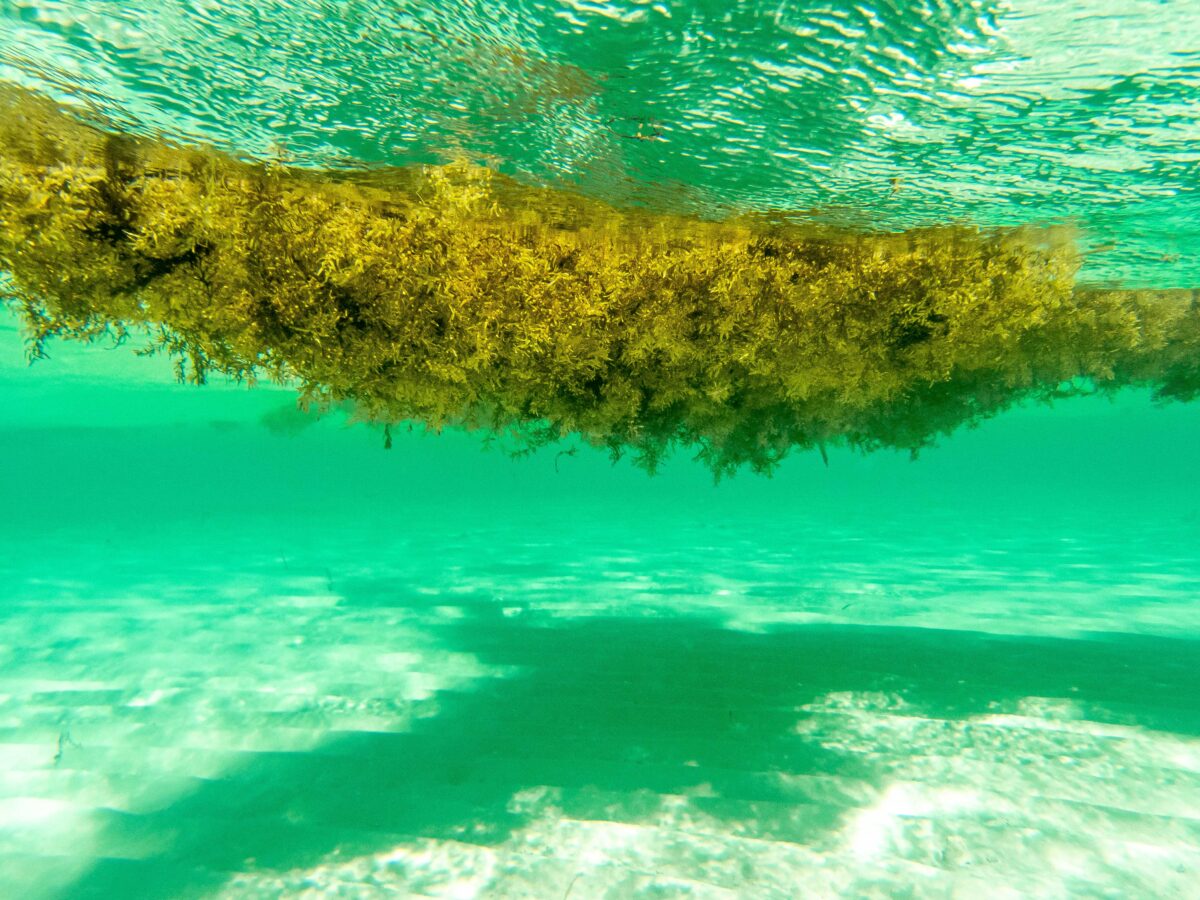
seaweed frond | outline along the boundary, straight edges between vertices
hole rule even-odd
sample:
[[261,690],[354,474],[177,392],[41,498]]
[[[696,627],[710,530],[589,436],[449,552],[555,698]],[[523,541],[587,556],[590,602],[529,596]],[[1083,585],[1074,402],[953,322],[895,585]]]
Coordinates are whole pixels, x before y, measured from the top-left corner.
[[357,418],[381,425],[415,420],[434,430],[453,425],[516,436],[523,452],[572,436],[653,470],[675,447],[688,447],[720,477],[744,466],[768,473],[794,448],[856,447],[919,450],[935,438],[1026,399],[1059,397],[1066,383],[1107,391],[1128,384],[1152,385],[1163,398],[1192,399],[1200,393],[1200,314],[1190,295],[1077,288],[1078,255],[1064,231],[1026,229],[987,233],[961,225],[891,234],[837,233],[764,217],[719,222],[615,208],[572,194],[524,187],[484,168],[460,164],[348,176],[297,171],[97,130],[16,89],[0,92],[0,268],[12,273],[4,292],[23,315],[34,357],[55,337],[123,339],[136,328],[155,335],[145,351],[171,354],[181,378],[201,384],[211,373],[296,383],[303,405],[352,404]]

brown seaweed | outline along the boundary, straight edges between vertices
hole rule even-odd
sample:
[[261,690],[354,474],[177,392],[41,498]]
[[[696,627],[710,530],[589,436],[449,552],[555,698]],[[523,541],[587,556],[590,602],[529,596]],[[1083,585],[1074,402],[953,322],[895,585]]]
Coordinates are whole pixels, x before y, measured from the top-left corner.
[[11,301],[22,311],[34,357],[51,337],[123,339],[135,330],[153,335],[146,352],[171,353],[181,378],[201,384],[212,371],[251,381],[262,376],[297,384],[303,404],[352,403],[358,418],[386,425],[406,420],[516,434],[530,448],[574,434],[618,457],[630,451],[651,471],[674,447],[688,447],[719,476],[745,465],[768,472],[793,448],[857,447],[918,450],[939,436],[1027,399],[1150,384],[1164,397],[1192,400],[1200,391],[1200,315],[1191,294],[1078,288],[1079,257],[1066,230],[1028,228],[988,233],[961,225],[886,234],[836,232],[766,217],[714,221],[616,208],[573,194],[522,186],[483,167],[461,164],[371,173],[368,177],[299,171],[102,131],[76,121],[35,97],[13,90],[0,95],[0,268],[11,273]]

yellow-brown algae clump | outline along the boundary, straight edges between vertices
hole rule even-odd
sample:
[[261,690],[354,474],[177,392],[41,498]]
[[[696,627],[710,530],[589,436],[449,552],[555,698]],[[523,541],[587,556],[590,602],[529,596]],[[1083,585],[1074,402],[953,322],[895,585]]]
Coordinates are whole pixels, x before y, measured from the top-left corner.
[[574,433],[619,455],[629,450],[650,469],[675,445],[691,446],[718,475],[745,465],[768,471],[789,449],[841,442],[860,448],[920,448],[937,436],[1029,397],[1046,398],[1075,390],[1150,383],[1166,395],[1190,398],[1200,389],[1198,314],[1190,294],[1076,290],[1077,256],[1065,232],[1027,229],[987,234],[964,226],[890,234],[854,234],[818,230],[763,217],[717,222],[614,208],[567,193],[523,187],[482,167],[462,164],[356,175],[304,172],[102,131],[79,123],[38,98],[14,90],[0,94],[0,257],[37,353],[50,336],[92,338],[150,328],[155,346],[176,355],[180,377],[201,383],[208,372],[295,380],[304,403],[350,402],[363,419],[385,423],[406,420],[516,432],[534,445]]

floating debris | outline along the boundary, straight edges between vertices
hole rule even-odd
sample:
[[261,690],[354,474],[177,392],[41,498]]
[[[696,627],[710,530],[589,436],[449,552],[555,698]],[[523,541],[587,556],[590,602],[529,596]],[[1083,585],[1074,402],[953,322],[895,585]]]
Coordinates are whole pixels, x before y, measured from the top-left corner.
[[297,383],[302,406],[348,403],[360,419],[387,425],[407,420],[517,434],[528,448],[574,435],[619,457],[629,451],[650,471],[675,447],[689,447],[719,476],[745,466],[768,472],[794,447],[897,448],[916,451],[945,433],[1031,397],[1116,388],[1137,382],[1186,400],[1200,389],[1200,318],[1187,293],[1079,289],[1074,278],[1081,257],[1068,230],[1028,228],[987,234],[962,225],[887,234],[843,233],[794,223],[786,216],[746,216],[721,222],[617,208],[573,194],[526,187],[482,167],[463,164],[370,172],[367,176],[302,171],[111,133],[77,122],[36,97],[13,90],[0,96],[0,266],[12,273],[8,291],[25,318],[34,357],[51,337],[123,339],[149,329],[152,351],[174,355],[179,378],[202,384],[211,371],[250,381],[262,376]]

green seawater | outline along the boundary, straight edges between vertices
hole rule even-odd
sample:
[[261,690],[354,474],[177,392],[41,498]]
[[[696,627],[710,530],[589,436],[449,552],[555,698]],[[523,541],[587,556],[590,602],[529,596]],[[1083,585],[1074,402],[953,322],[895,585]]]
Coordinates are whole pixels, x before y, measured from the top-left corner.
[[[1021,407],[945,438],[921,454],[793,453],[770,479],[745,472],[722,482],[680,452],[654,476],[573,443],[514,459],[476,434],[395,429],[387,452],[377,429],[298,411],[289,387],[176,384],[169,361],[106,345],[57,342],[31,367],[16,316],[5,311],[0,339],[0,898],[437,897],[453,898],[1194,897],[1200,877],[1200,407],[1133,392]],[[530,2],[439,4],[365,2],[0,2],[0,80],[39,90],[79,113],[142,133],[316,169],[479,160],[527,183],[576,190],[616,204],[712,214],[788,208],[840,225],[883,231],[945,222],[1073,225],[1089,253],[1081,279],[1152,288],[1199,287],[1200,4],[1143,0],[876,3]]]

